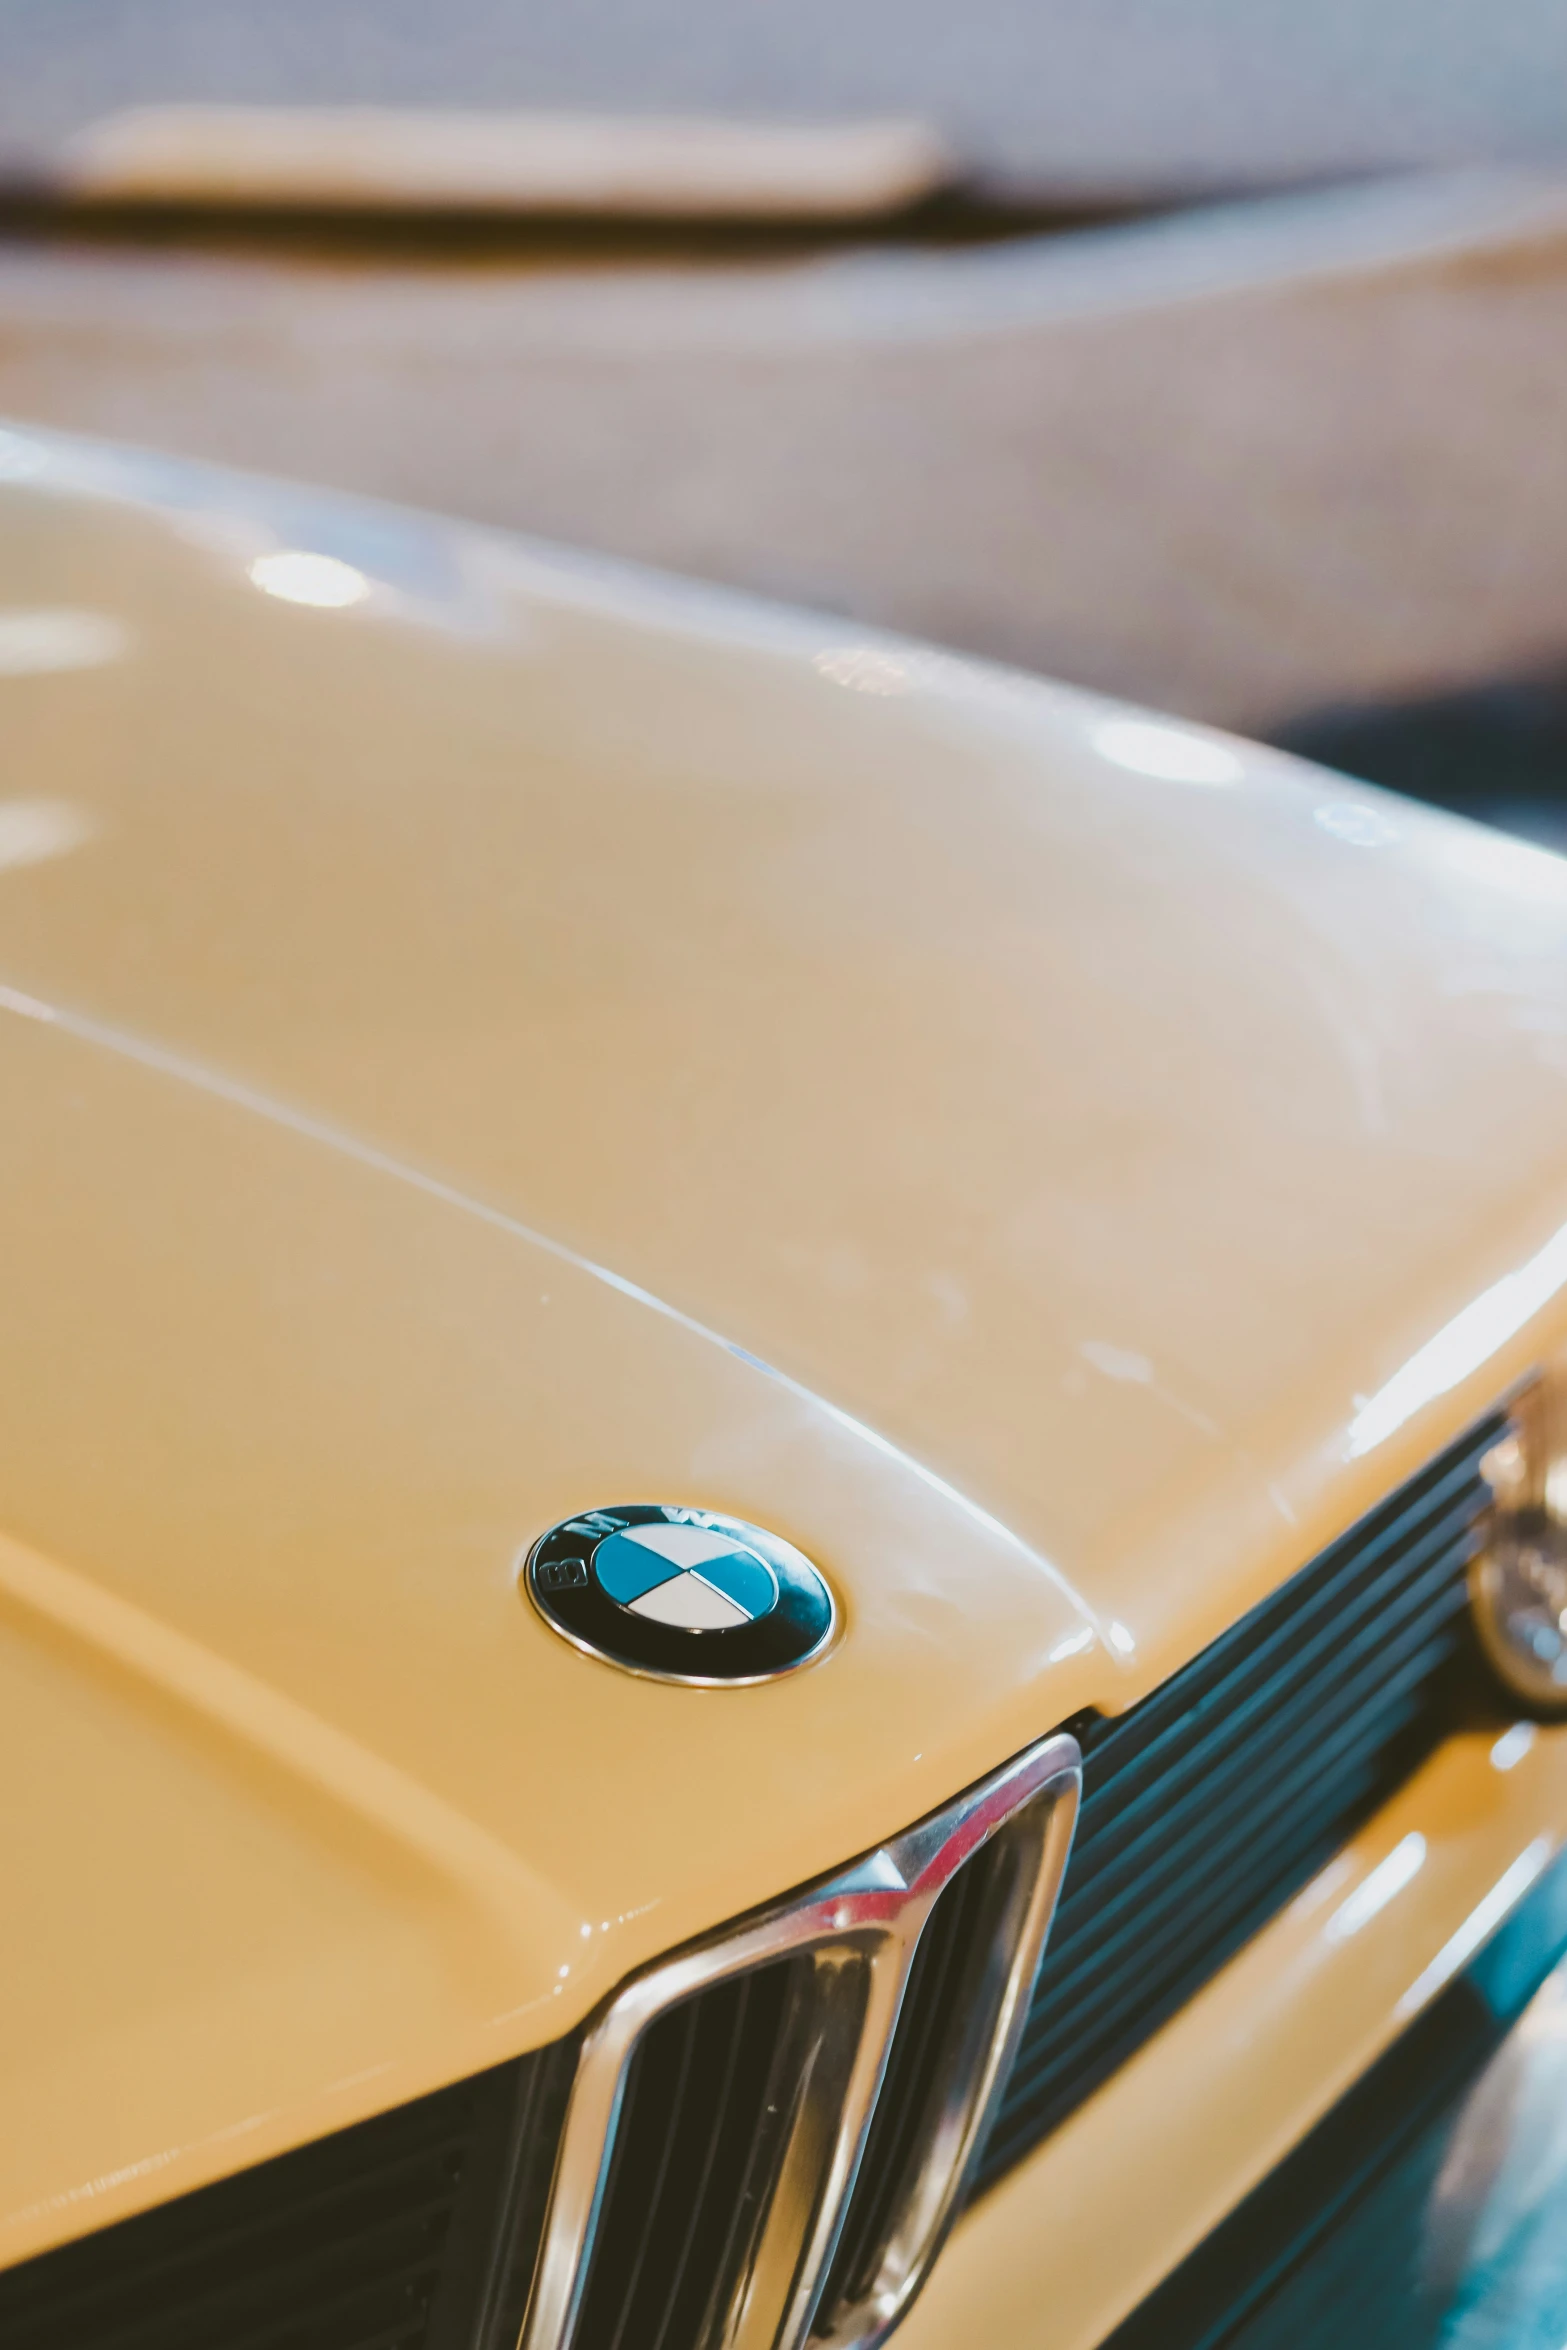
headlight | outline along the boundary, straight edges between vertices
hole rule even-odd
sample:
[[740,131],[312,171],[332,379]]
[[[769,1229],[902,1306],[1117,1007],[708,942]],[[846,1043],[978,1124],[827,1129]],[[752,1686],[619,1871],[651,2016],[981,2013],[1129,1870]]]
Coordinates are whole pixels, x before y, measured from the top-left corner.
[[1514,1428],[1486,1454],[1480,1467],[1494,1497],[1484,1542],[1470,1569],[1471,1606],[1480,1647],[1511,1698],[1536,1719],[1567,1718],[1567,1415],[1559,1379],[1541,1377],[1521,1394],[1514,1408]]

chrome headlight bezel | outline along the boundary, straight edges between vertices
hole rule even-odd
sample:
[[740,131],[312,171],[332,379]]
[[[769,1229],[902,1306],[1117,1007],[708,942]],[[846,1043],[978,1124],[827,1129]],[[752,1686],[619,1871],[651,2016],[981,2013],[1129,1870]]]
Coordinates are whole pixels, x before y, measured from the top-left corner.
[[1478,1646],[1510,1701],[1530,1719],[1567,1721],[1567,1395],[1561,1375],[1544,1371],[1530,1380],[1510,1402],[1511,1428],[1484,1457],[1480,1468],[1493,1496],[1482,1542],[1468,1571],[1471,1611]]

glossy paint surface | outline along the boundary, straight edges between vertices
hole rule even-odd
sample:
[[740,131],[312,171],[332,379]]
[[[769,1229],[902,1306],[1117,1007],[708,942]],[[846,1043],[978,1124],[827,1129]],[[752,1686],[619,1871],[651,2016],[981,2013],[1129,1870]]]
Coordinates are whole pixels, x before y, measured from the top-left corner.
[[[631,1967],[891,1834],[1086,1704],[1119,1708],[1165,1677],[1556,1342],[1567,1259],[1567,866],[1243,746],[949,658],[410,517],[16,433],[0,440],[0,1652],[6,1898],[33,1928],[1,2021],[0,2257],[70,2234],[564,2030]],[[691,1690],[634,1682],[554,1639],[515,1589],[518,1557],[553,1520],[629,1494],[731,1512],[795,1542],[833,1581],[845,1631],[823,1663],[769,1689]]]

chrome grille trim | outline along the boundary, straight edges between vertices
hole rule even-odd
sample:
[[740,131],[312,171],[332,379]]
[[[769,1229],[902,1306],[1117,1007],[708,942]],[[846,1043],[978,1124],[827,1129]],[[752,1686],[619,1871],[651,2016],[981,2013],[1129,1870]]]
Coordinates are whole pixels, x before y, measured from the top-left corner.
[[[1062,1733],[1041,1741],[959,1798],[831,1878],[659,1962],[625,1984],[586,2026],[558,2157],[542,2250],[519,2350],[574,2350],[630,2062],[641,2038],[660,2016],[711,1987],[787,1957],[805,1959],[793,2022],[801,2041],[800,2093],[784,2127],[756,2228],[718,2289],[699,2350],[799,2350],[813,2332],[833,2350],[864,2350],[884,2337],[911,2302],[950,2225],[1022,2030],[1068,1853],[1081,1780],[1075,1739]],[[1000,1894],[963,2008],[963,2027],[937,2052],[921,2146],[883,2230],[881,2257],[866,2289],[818,2317],[818,2308],[863,2154],[920,1935],[940,1896],[963,1866],[988,1848]]]

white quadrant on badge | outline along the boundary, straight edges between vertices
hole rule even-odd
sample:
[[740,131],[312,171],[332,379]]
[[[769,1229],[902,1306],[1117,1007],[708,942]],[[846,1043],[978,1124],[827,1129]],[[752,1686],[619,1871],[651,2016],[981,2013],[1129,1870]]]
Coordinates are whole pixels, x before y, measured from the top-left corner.
[[631,1611],[639,1616],[691,1630],[724,1630],[751,1621],[747,1613],[694,1573],[679,1573],[631,1603]]

